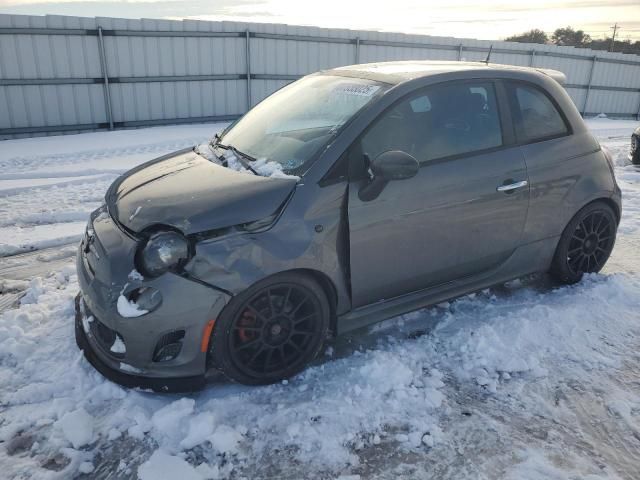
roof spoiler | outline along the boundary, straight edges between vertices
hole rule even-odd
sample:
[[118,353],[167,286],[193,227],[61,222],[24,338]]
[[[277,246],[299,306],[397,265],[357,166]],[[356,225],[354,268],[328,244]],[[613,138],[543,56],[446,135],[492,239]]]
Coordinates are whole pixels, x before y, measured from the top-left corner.
[[549,69],[538,68],[534,69],[548,76],[559,83],[561,85],[567,84],[566,83],[567,79],[566,75],[562,72],[556,70],[550,69]]

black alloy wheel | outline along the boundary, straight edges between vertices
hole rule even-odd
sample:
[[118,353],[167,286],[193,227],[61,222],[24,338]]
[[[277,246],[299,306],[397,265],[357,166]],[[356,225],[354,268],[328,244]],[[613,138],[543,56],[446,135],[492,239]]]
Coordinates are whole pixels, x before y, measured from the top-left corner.
[[574,283],[580,280],[585,273],[597,273],[603,268],[613,249],[615,242],[617,227],[617,220],[614,212],[608,204],[601,202],[594,202],[581,210],[572,220],[563,232],[554,257],[551,273],[559,280],[565,283]]
[[274,383],[296,374],[317,355],[327,334],[330,310],[326,296],[320,286],[307,276],[294,273],[286,273],[274,276],[260,282],[232,299],[216,323],[210,344],[210,357],[215,365],[228,377],[238,382],[252,385]]

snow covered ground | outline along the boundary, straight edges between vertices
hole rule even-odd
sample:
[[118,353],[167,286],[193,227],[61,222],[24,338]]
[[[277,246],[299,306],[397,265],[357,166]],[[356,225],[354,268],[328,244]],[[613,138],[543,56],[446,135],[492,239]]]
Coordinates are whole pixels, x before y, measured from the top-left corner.
[[82,135],[46,137],[0,142],[0,256],[62,244],[79,239],[84,230],[88,214],[101,204],[106,190],[117,176],[139,164],[164,154],[194,145],[208,139],[217,131],[221,130],[227,124],[201,124],[82,134]]
[[[3,478],[135,478],[146,479],[284,478],[401,478],[550,480],[591,479],[637,479],[640,468],[640,267],[640,171],[625,164],[630,134],[637,122],[595,119],[588,124],[616,158],[616,175],[623,191],[624,211],[618,246],[605,273],[588,277],[573,287],[557,287],[544,278],[525,279],[384,322],[365,332],[357,332],[332,342],[315,365],[291,381],[275,386],[248,388],[213,379],[210,388],[191,396],[163,395],[123,389],[103,379],[83,358],[73,340],[73,298],[78,288],[68,246],[61,250],[54,272],[32,279],[19,306],[0,315],[0,466]],[[65,243],[80,236],[88,213],[98,206],[107,186],[119,173],[153,157],[207,139],[221,124],[159,128],[0,142],[0,256]],[[5,289],[24,288],[25,284],[6,282]]]

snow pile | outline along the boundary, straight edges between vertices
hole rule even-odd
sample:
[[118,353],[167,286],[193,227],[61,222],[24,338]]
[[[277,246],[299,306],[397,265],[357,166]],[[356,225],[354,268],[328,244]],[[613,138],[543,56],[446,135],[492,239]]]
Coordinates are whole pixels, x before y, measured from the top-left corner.
[[506,471],[505,480],[610,480],[623,480],[618,476],[609,471],[599,471],[596,469],[589,469],[589,473],[585,475],[580,471],[570,467],[566,458],[557,458],[551,461],[545,456],[544,452],[534,450],[530,450],[521,455],[520,462]]
[[18,463],[8,460],[5,450],[0,450],[0,463],[7,467],[3,472],[3,478],[45,476],[47,470],[38,470],[49,462],[53,462],[60,471],[59,478],[68,478],[81,469],[88,471],[93,454],[86,448],[101,436],[100,425],[93,420],[106,400],[121,398],[124,394],[122,389],[104,381],[97,373],[89,371],[80,351],[73,345],[73,300],[78,288],[72,267],[61,274],[33,281],[19,309],[7,311],[0,316],[0,388],[4,412],[0,433],[0,441],[8,441],[19,436],[24,439],[24,445],[16,455],[26,448],[29,455]]
[[133,281],[140,282],[144,280],[144,276],[134,268],[128,275],[128,280]]
[[110,348],[110,351],[117,354],[125,354],[126,352],[126,348],[124,343],[120,336],[116,334],[115,339],[113,343]]
[[[508,302],[500,302],[494,297],[472,296],[461,299],[451,306],[452,315],[436,327],[435,334],[442,339],[442,348],[449,362],[456,366],[453,371],[461,379],[471,379],[488,391],[495,392],[501,384],[515,378],[535,379],[549,375],[548,365],[588,361],[589,368],[611,365],[611,357],[601,355],[599,351],[603,338],[616,337],[618,328],[628,330],[634,327],[634,311],[640,303],[638,293],[640,286],[638,279],[615,275],[608,277],[589,275],[577,286],[560,288],[549,293],[537,293],[532,290],[513,291]],[[594,337],[592,331],[600,331],[600,337]]]
[[[541,294],[529,289],[516,290],[503,300],[489,293],[460,299],[444,309],[430,309],[385,322],[381,329],[382,336],[374,349],[358,350],[344,358],[328,360],[284,384],[257,388],[223,385],[214,386],[194,396],[180,398],[121,389],[100,376],[82,357],[73,341],[73,296],[78,288],[73,273],[32,283],[26,303],[0,317],[0,376],[6,413],[0,431],[0,440],[7,442],[24,431],[37,439],[28,458],[13,464],[0,450],[0,461],[10,465],[9,476],[40,468],[47,458],[62,453],[67,460],[65,475],[90,467],[91,456],[84,455],[127,436],[136,441],[151,441],[160,449],[139,470],[140,478],[149,478],[163,468],[200,478],[224,477],[244,462],[262,462],[278,451],[288,451],[297,462],[317,471],[338,471],[360,465],[359,452],[383,444],[410,451],[436,447],[447,438],[441,423],[449,408],[444,379],[448,375],[475,389],[498,392],[513,382],[529,383],[549,373],[549,366],[576,365],[605,370],[623,360],[610,353],[608,345],[622,343],[637,331],[636,313],[640,305],[640,280],[625,275],[592,276],[579,285]],[[409,340],[392,336],[385,338],[383,334],[400,321],[407,327],[422,325],[435,314],[442,316],[434,333]],[[197,450],[199,461],[188,453]]]
[[221,163],[221,159],[215,153],[212,147],[213,139],[211,139],[204,143],[199,144],[195,146],[194,151],[198,154],[207,159],[215,163]]
[[19,292],[27,288],[29,284],[29,282],[22,280],[17,280],[2,278],[0,278],[0,294],[4,293],[8,293]]
[[[140,307],[136,302],[125,297],[124,292],[128,285],[126,283],[117,300],[116,307],[119,315],[125,318],[133,318],[145,315],[149,311]],[[125,353],[125,348],[124,344],[120,338],[116,335],[116,339],[111,349],[111,350],[117,353]],[[144,280],[144,276],[134,268],[128,275],[128,279],[132,282],[140,282]],[[161,250],[166,248],[161,246]],[[114,350],[115,346],[118,350]],[[171,255],[169,254],[165,253],[165,255]],[[160,253],[162,256],[162,251]]]
[[145,315],[149,311],[143,309],[135,302],[126,298],[123,294],[120,294],[117,300],[117,305],[116,303],[117,310],[120,316],[127,318],[133,318]]
[[286,174],[283,170],[282,166],[279,162],[268,161],[265,159],[258,159],[252,163],[252,168],[257,171],[259,175],[267,177],[282,178],[290,178],[298,180],[299,178],[298,176]]
[[88,414],[84,408],[65,413],[55,424],[60,427],[65,437],[72,445],[76,449],[77,449],[92,442],[93,436],[93,417]]
[[[242,163],[231,150],[225,150],[221,158],[213,150],[211,142],[206,142],[195,147],[195,151],[200,155],[215,163],[219,164],[226,163],[227,168],[244,173],[252,173],[250,169],[244,167]],[[256,171],[258,175],[266,177],[299,179],[299,176],[290,175],[285,173],[282,166],[279,162],[269,161],[266,159],[257,159],[251,163],[251,167]]]
[[143,480],[174,479],[185,480],[202,480],[216,478],[220,478],[217,469],[211,469],[205,463],[196,468],[193,467],[183,459],[177,456],[171,455],[157,449],[151,456],[148,461],[141,465],[138,471],[138,479]]

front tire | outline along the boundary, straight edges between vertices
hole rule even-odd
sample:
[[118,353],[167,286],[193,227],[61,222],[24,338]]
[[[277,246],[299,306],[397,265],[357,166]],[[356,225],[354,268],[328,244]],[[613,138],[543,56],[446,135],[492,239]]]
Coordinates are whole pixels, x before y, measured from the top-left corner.
[[604,202],[598,201],[586,206],[577,213],[569,223],[562,234],[555,253],[550,272],[554,278],[563,283],[570,284],[578,282],[585,273],[597,273],[603,268],[613,249],[615,242],[617,227],[617,221],[615,213],[611,207]]
[[323,289],[311,278],[300,273],[290,272],[275,275],[259,282],[233,298],[225,308],[216,322],[210,343],[209,357],[214,366],[218,368],[230,379],[246,385],[259,385],[275,383],[299,373],[320,351],[329,327],[330,307]]

